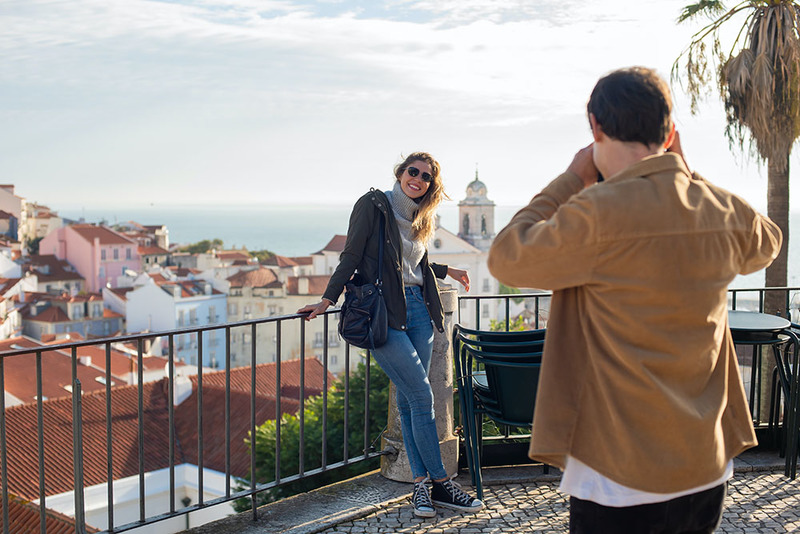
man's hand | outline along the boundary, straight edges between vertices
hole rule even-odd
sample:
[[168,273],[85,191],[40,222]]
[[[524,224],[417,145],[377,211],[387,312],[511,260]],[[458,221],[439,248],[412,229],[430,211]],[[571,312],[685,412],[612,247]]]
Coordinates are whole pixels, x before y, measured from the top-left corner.
[[577,175],[583,182],[585,188],[598,182],[599,172],[594,163],[593,158],[593,143],[578,151],[567,170]]

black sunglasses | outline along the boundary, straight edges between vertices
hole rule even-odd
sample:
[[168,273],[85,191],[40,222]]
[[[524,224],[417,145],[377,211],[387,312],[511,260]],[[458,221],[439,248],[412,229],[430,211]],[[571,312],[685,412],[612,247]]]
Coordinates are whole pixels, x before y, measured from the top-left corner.
[[[415,167],[411,166],[406,169],[410,177],[416,177],[420,174],[420,170]],[[424,182],[428,183],[432,182],[433,178],[429,173],[423,171],[421,178]]]

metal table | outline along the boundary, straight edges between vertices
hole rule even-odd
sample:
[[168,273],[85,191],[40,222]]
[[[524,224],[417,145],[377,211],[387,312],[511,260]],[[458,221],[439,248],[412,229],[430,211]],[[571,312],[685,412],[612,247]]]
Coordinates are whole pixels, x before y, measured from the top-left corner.
[[[784,430],[786,438],[786,475],[795,478],[796,474],[798,439],[800,429],[798,425],[798,412],[800,408],[798,404],[798,348],[800,348],[800,341],[795,333],[791,331],[791,322],[780,316],[754,312],[729,310],[728,315],[729,326],[734,343],[753,346],[753,359],[751,369],[750,400],[751,411],[756,400],[760,411],[760,395],[756,397],[756,389],[760,387],[760,367],[757,348],[761,346],[771,346],[776,365],[775,371],[785,400],[784,423]],[[780,348],[786,348],[792,344],[794,348],[792,362],[783,356]],[[779,400],[773,396],[773,410],[778,410]],[[770,413],[770,424],[773,424],[773,413]],[[774,420],[777,427],[777,413]]]

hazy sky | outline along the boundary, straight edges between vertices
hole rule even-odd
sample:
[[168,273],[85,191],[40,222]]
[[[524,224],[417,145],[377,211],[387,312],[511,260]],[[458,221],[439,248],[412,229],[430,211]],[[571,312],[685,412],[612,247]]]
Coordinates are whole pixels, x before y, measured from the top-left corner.
[[[637,64],[654,67],[665,76],[699,24],[676,26],[675,20],[685,0],[365,0],[361,1],[245,0],[72,0],[66,1],[0,0],[0,183],[15,183],[19,195],[57,209],[71,206],[232,203],[297,204],[349,204],[370,186],[389,188],[392,167],[404,152],[430,150],[442,163],[447,191],[458,201],[477,169],[497,204],[521,205],[567,165],[577,149],[591,141],[584,110],[587,97],[598,77],[615,68]],[[698,117],[691,117],[681,87],[675,87],[677,121],[690,165],[712,180],[744,196],[759,208],[766,205],[766,170],[729,151],[723,134],[724,120],[717,98],[710,98]],[[791,162],[799,170],[797,150]]]

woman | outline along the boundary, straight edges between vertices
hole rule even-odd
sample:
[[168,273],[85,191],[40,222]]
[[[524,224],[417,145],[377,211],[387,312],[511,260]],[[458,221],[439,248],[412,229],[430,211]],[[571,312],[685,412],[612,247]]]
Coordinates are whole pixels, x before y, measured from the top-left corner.
[[[467,271],[428,262],[427,244],[435,232],[435,212],[444,195],[439,163],[427,152],[415,152],[394,168],[396,181],[392,190],[383,192],[372,189],[355,203],[350,219],[347,240],[338,265],[330,280],[321,302],[300,308],[297,313],[308,313],[307,320],[314,318],[336,302],[346,283],[357,270],[364,281],[375,280],[377,275],[377,257],[379,253],[379,225],[381,214],[385,219],[385,243],[382,261],[383,294],[387,306],[389,330],[386,344],[373,350],[372,355],[395,385],[405,447],[414,477],[414,491],[412,498],[415,516],[432,517],[436,515],[434,504],[462,511],[478,511],[484,504],[465,493],[447,474],[442,463],[435,421],[433,395],[428,378],[433,342],[433,326],[443,333],[443,312],[435,277],[444,278],[449,275],[469,290],[469,279]],[[432,488],[427,485],[432,479]]]

